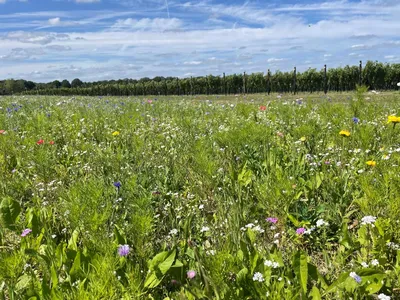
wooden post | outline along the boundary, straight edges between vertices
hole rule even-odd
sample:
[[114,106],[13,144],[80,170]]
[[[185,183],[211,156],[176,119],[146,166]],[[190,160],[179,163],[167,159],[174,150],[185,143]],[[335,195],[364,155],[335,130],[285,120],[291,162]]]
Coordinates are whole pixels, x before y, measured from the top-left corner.
[[190,82],[191,96],[193,96],[193,79],[191,75]]
[[327,67],[325,63],[324,68],[324,93],[327,94]]
[[223,75],[223,91],[225,95],[226,97],[227,95],[226,80],[225,74],[224,72]]
[[178,77],[176,78],[177,82],[177,92],[179,93],[177,93],[179,97],[180,95],[180,89],[179,78]]
[[268,69],[267,74],[267,91],[268,95],[270,95],[271,89],[271,82],[270,69]]
[[243,81],[243,93],[246,94],[246,72],[244,72]]
[[206,76],[206,92],[208,96],[209,94],[210,91],[209,90],[209,76]]
[[362,83],[362,62],[360,59],[359,72],[359,84],[361,87]]
[[297,91],[296,88],[296,75],[297,71],[296,73],[296,67],[294,67],[294,75],[293,88],[293,92],[295,95]]

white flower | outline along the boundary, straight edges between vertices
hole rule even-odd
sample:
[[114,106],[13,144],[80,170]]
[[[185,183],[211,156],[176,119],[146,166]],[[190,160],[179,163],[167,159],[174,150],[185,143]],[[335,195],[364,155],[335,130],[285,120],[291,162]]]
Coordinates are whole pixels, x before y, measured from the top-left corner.
[[390,300],[391,298],[391,297],[386,295],[382,293],[378,295],[378,299],[381,300]]
[[376,266],[380,265],[379,264],[379,261],[376,259],[375,259],[371,261],[371,265]]
[[251,228],[255,226],[253,223],[250,223],[244,226],[247,228]]
[[366,216],[361,219],[361,223],[362,225],[366,225],[368,224],[372,225],[373,228],[374,226],[374,224],[377,218],[378,217],[370,216]]
[[265,230],[260,227],[260,225],[256,225],[258,226],[255,226],[253,230],[254,230],[260,233],[263,233]]
[[203,204],[199,205],[198,209],[199,208],[201,211],[204,207],[204,206]]
[[177,234],[178,232],[178,230],[177,229],[173,229],[169,232],[169,236],[170,234],[172,236]]
[[206,232],[210,230],[209,227],[203,226],[200,231],[201,232]]
[[368,268],[369,265],[365,262],[362,262],[361,264],[364,268]]
[[264,281],[264,277],[263,276],[260,272],[256,272],[253,276],[253,281],[263,282]]
[[266,260],[264,263],[265,266],[275,268],[273,269],[278,268],[279,268],[279,263],[269,260]]
[[327,226],[330,225],[322,219],[318,219],[320,220],[317,220],[316,225],[318,227],[325,226],[323,225]]
[[[398,81],[397,86],[400,87],[400,82],[399,83]],[[389,297],[389,299],[390,299],[390,298]]]
[[304,234],[309,235],[315,230],[315,228],[313,225],[311,228],[304,231]]
[[273,263],[273,261],[267,260],[264,262],[265,267],[266,266],[271,267]]

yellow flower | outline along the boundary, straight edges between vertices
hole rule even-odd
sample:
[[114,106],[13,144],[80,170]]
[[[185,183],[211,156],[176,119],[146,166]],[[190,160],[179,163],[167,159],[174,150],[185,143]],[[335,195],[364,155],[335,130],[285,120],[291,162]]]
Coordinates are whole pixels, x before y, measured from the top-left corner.
[[113,136],[117,136],[121,133],[119,131],[115,131],[112,133]]
[[344,137],[348,137],[352,134],[348,131],[346,130],[342,130],[338,133],[342,136]]
[[306,137],[304,136],[300,138],[300,141],[305,142],[306,141]]
[[400,117],[395,116],[391,115],[393,116],[388,116],[388,123],[400,123]]
[[376,165],[376,161],[370,160],[371,161],[368,161],[365,163],[369,166],[375,167]]

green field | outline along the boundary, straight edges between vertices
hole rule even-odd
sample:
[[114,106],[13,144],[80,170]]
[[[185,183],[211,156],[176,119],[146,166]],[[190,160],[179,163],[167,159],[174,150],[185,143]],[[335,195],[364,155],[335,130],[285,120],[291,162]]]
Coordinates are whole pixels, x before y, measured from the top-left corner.
[[400,93],[358,93],[286,95],[151,97],[65,97],[28,96],[0,97],[0,201],[0,299],[307,299],[391,299],[400,298],[400,128],[399,119],[388,116],[400,116]]

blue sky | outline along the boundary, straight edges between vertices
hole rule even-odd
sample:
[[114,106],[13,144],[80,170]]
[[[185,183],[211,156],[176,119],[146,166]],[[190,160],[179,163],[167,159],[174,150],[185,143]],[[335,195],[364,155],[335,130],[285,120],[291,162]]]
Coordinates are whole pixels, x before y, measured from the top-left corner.
[[0,0],[0,79],[20,78],[43,82],[55,80],[80,78],[85,81],[93,81],[109,79],[172,76],[182,77],[214,74],[248,72],[264,72],[268,69],[286,71],[296,66],[300,71],[310,68],[335,67],[370,60],[400,63],[400,0],[329,1],[313,0],[301,1],[285,0],[281,1],[155,0]]

